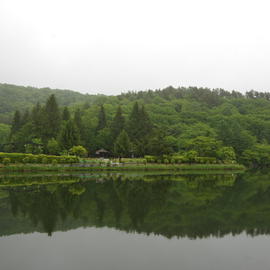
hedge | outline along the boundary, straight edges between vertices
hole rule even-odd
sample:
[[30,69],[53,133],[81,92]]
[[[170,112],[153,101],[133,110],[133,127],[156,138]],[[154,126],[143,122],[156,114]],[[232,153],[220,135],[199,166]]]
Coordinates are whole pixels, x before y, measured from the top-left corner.
[[[185,156],[177,155],[168,156],[170,155],[164,155],[161,157],[159,157],[147,155],[148,156],[145,156],[147,163],[154,163],[173,164],[184,164],[189,163],[191,162],[189,158]],[[222,162],[213,157],[195,157],[193,162],[192,163],[204,164],[208,164],[227,163],[233,163],[233,161],[228,161]]]
[[75,156],[58,156],[41,154],[37,155],[20,153],[4,153],[0,152],[0,163],[5,163],[8,158],[9,163],[14,163],[12,164],[21,163],[29,163],[34,164],[34,163],[38,164],[42,163],[51,164],[51,163],[56,164],[60,164],[75,163],[79,162],[79,158]]

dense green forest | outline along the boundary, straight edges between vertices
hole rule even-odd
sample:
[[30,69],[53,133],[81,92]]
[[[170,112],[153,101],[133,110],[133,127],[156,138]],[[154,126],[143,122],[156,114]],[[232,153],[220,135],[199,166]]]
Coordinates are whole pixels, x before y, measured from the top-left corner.
[[[66,91],[53,93],[45,89],[19,88],[15,91],[20,92],[23,97],[15,107],[16,100],[12,98],[4,102],[8,109],[1,105],[0,116],[13,110],[13,118],[9,125],[0,124],[1,151],[58,154],[67,152],[73,145],[83,145],[92,156],[97,149],[103,148],[118,156],[134,156],[141,157],[147,155],[161,156],[167,154],[187,155],[190,161],[195,161],[197,157],[207,157],[222,161],[235,159],[243,163],[255,166],[265,166],[270,164],[270,93],[251,91],[244,94],[234,91],[230,92],[222,89],[213,89],[192,87],[186,88],[182,87],[178,88],[169,87],[163,90],[131,92],[115,96],[92,96]],[[41,100],[37,94],[36,99],[28,97],[31,91],[36,91],[41,94]],[[0,93],[10,93],[4,84],[0,86],[5,90]],[[39,102],[31,107],[35,101]]]

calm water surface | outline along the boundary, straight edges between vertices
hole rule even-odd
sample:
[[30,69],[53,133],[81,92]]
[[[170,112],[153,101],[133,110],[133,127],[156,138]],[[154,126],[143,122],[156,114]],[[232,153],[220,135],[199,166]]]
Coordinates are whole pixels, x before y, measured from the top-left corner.
[[173,269],[211,270],[224,269],[251,270],[269,269],[270,265],[270,172],[256,172],[251,174],[199,175],[177,175],[149,173],[145,175],[139,174],[115,174],[85,175],[44,176],[38,175],[0,176],[0,270],[6,270],[63,270],[104,270]]

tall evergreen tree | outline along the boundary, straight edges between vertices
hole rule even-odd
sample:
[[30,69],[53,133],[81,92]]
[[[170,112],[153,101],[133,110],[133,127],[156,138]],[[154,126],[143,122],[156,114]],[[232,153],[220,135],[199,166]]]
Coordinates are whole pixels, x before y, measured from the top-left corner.
[[65,123],[65,124],[60,135],[60,144],[63,149],[68,150],[74,146],[78,145],[79,143],[79,135],[78,130],[73,120],[70,120]]
[[30,116],[29,111],[30,110],[26,109],[23,115],[21,120],[21,124],[22,126],[26,124],[30,119]]
[[32,109],[31,118],[32,119],[34,135],[39,138],[43,137],[42,136],[44,119],[42,117],[45,115],[42,112],[42,108],[38,102],[35,107]]
[[70,119],[70,113],[67,107],[65,105],[62,115],[62,120],[67,121]]
[[140,129],[139,127],[140,133],[140,137],[144,137],[148,135],[149,135],[153,128],[153,125],[150,119],[148,114],[145,109],[144,105],[143,104],[139,112],[140,123],[139,121]]
[[116,113],[111,125],[111,130],[112,138],[114,141],[121,132],[124,128],[125,122],[125,117],[123,116],[121,107],[119,106]]
[[16,133],[21,127],[21,116],[20,111],[16,110],[14,114],[14,115],[11,128],[10,137]]
[[96,133],[97,132],[102,129],[105,128],[107,123],[105,110],[103,105],[101,105],[100,108],[98,116],[98,124],[96,129]]
[[139,106],[137,102],[135,102],[132,112],[131,112],[129,121],[128,125],[128,129],[130,138],[134,141],[143,139],[150,134],[151,131],[153,127],[153,125],[143,105],[142,105],[141,109]]
[[115,143],[114,144],[114,153],[120,158],[125,157],[129,157],[129,156],[131,152],[131,143],[129,138],[128,135],[124,129],[119,135],[117,138]]
[[61,120],[59,108],[54,95],[51,95],[48,99],[46,103],[44,111],[45,115],[44,120],[44,137],[45,141],[47,141],[51,138],[56,138],[59,130]]
[[83,127],[81,115],[81,110],[79,109],[78,108],[75,112],[74,117],[74,121],[77,127],[80,134],[81,136],[83,132]]
[[132,141],[138,139],[139,135],[139,128],[140,122],[139,124],[140,119],[140,115],[138,102],[135,102],[133,106],[132,112],[131,113],[129,117],[128,128],[129,137],[130,137]]

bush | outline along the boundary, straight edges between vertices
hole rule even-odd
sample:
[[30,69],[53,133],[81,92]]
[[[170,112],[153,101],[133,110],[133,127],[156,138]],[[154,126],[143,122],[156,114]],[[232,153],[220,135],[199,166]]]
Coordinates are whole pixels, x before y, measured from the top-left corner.
[[[7,158],[10,159],[10,163],[41,163],[45,164],[52,163],[53,159],[57,161],[57,163],[63,163],[61,164],[68,163],[75,163],[79,162],[79,158],[75,156],[58,156],[41,154],[37,155],[20,153],[0,153],[0,162],[2,161],[3,163],[3,159]],[[45,161],[46,159],[46,163],[44,163]]]
[[4,158],[2,162],[4,165],[9,165],[11,162],[10,158]]
[[195,162],[196,158],[197,158],[198,154],[196,151],[192,150],[185,153],[185,158],[187,162],[191,163]]
[[56,161],[58,160],[54,159],[52,161],[52,165],[55,166],[56,166],[58,162]]
[[195,159],[196,163],[205,164],[213,164],[217,163],[217,162],[216,158],[210,157],[196,157]]
[[30,161],[29,157],[24,157],[23,160],[22,160],[24,164],[31,162]]
[[48,159],[45,157],[43,157],[42,160],[42,164],[48,164]]
[[33,164],[38,163],[38,161],[37,157],[32,157],[30,163],[35,163]]
[[76,156],[82,157],[86,157],[88,153],[86,149],[82,146],[78,145],[80,146],[74,146],[68,151],[72,154]]
[[58,142],[53,138],[49,140],[47,145],[47,149],[50,154],[59,154],[60,150],[60,147]]
[[147,163],[152,163],[156,162],[155,156],[147,155],[144,157]]
[[169,162],[169,160],[168,159],[164,159],[163,163],[168,164]]

